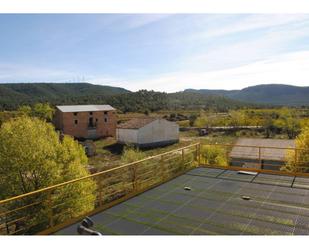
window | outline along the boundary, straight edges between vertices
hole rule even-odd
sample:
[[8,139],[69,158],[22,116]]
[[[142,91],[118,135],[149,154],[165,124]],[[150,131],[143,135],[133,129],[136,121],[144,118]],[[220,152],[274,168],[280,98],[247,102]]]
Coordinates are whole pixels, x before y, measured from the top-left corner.
[[76,112],[74,112],[74,116],[77,116],[78,113]]
[[74,124],[77,125],[78,124],[78,120],[74,120]]
[[104,122],[107,122],[108,121],[107,118],[104,118]]
[[90,117],[89,120],[88,127],[93,128],[94,126],[93,117]]
[[104,114],[107,115],[109,113],[106,111],[104,111]]
[[93,115],[93,112],[89,112],[90,115]]

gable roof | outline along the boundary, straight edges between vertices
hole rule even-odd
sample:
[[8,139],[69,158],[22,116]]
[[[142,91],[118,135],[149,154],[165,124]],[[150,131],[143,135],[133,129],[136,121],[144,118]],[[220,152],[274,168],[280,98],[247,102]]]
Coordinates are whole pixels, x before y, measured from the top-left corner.
[[[266,160],[277,160],[281,161],[285,160],[288,148],[295,148],[295,140],[279,139],[265,139],[243,138],[239,138],[235,144],[230,154],[230,157],[235,158],[258,159],[259,159],[259,147],[261,147],[261,159]],[[245,147],[247,146],[253,146],[251,147]],[[267,147],[269,148],[262,148]]]
[[124,129],[138,129],[143,127],[148,124],[153,122],[154,121],[158,119],[159,118],[150,117],[147,117],[143,118],[134,118],[130,120],[118,125],[117,128]]
[[97,111],[108,111],[115,110],[112,106],[108,105],[65,105],[63,106],[55,106],[62,112],[80,112]]

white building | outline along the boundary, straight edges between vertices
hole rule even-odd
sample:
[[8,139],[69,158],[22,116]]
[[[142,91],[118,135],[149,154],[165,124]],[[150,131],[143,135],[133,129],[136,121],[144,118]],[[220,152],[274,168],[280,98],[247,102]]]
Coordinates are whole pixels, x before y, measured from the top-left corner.
[[154,118],[149,117],[145,118],[135,118],[117,126],[116,132],[116,136],[118,143],[123,144],[131,144],[140,147],[153,147],[166,145],[178,142],[179,140],[179,127],[177,123],[168,121],[164,119]]

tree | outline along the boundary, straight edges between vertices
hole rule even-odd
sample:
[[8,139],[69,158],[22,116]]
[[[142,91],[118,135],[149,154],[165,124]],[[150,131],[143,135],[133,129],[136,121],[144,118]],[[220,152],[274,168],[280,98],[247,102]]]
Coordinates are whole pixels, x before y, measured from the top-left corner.
[[287,151],[286,160],[286,165],[280,169],[290,172],[309,172],[309,127],[305,127],[295,140],[295,144],[296,150],[289,150]]
[[23,105],[18,108],[18,113],[24,115],[28,115],[29,117],[32,113],[32,108],[30,106],[26,105]]
[[276,125],[275,127],[273,119],[269,116],[266,116],[266,118],[265,118],[263,126],[264,126],[266,138],[268,138],[272,136],[274,132],[275,134],[276,132]]
[[13,113],[13,111],[9,112],[10,111],[3,111],[5,112],[0,112],[0,128],[2,124],[3,123],[9,120],[10,120],[10,119],[15,117],[18,116],[18,113],[14,111]]
[[37,103],[32,107],[27,105],[23,105],[18,108],[18,112],[20,115],[24,115],[36,117],[43,119],[47,121],[51,121],[55,110],[47,103]]
[[275,122],[280,129],[285,133],[287,134],[290,139],[294,138],[299,134],[300,130],[300,125],[299,118],[294,115],[290,109],[286,108],[282,108],[281,112],[280,113],[280,118]]
[[193,127],[195,120],[196,122],[197,116],[196,114],[191,114],[189,117],[189,124],[192,128],[192,125]]
[[[53,126],[40,119],[26,116],[22,116],[15,119],[11,119],[3,124],[0,130],[0,199],[4,199],[33,191],[49,186],[85,176],[89,174],[85,167],[87,164],[87,158],[82,146],[68,136],[64,136],[62,141],[59,140],[59,134],[55,131]],[[70,218],[83,214],[93,209],[95,197],[93,193],[96,187],[94,181],[87,179],[56,189],[51,196],[52,206],[54,206],[53,212],[57,215],[54,220],[55,223],[59,223]],[[12,204],[9,208],[15,208],[39,201],[41,201],[40,205],[21,210],[19,214],[27,217],[27,227],[30,225],[40,224],[40,226],[33,226],[24,232],[32,233],[38,230],[46,228],[48,221],[46,217],[51,208],[50,203],[46,202],[48,194],[44,192],[39,194]]]
[[35,104],[32,111],[32,115],[39,118],[44,119],[48,121],[51,121],[53,117],[54,111],[54,109],[47,103],[39,103]]
[[248,119],[246,118],[246,114],[244,112],[232,110],[232,111],[229,112],[230,120],[230,124],[228,125],[233,126],[243,126],[248,125]]

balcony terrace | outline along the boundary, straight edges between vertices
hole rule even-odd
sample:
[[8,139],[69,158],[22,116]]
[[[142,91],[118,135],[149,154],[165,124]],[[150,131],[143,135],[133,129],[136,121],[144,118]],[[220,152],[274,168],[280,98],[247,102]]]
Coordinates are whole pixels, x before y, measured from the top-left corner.
[[[206,145],[198,143],[87,176],[0,201],[0,234],[77,234],[77,227],[86,216],[90,216],[94,223],[94,229],[104,234],[239,234],[294,234],[309,234],[309,174],[304,172],[307,164],[300,155],[307,152],[293,148],[276,148],[251,146],[257,155],[252,162],[237,157],[234,161],[239,160],[245,164],[232,166],[230,156],[236,145]],[[73,203],[67,203],[66,198],[58,198],[59,189],[70,195],[71,186],[92,179],[96,185],[94,208],[87,212],[78,215],[71,213]],[[263,161],[263,156],[274,150],[285,150],[289,158],[285,163],[293,164],[296,170],[287,172],[282,167],[282,157],[279,164],[273,163],[277,160]],[[214,148],[220,152],[220,158],[208,150]],[[243,154],[244,149],[236,151],[242,151],[242,156],[246,159],[253,159]],[[272,170],[266,169],[267,164],[271,164]],[[88,197],[80,195],[80,201]],[[249,148],[243,145],[239,148]],[[246,170],[245,174],[240,171]]]

